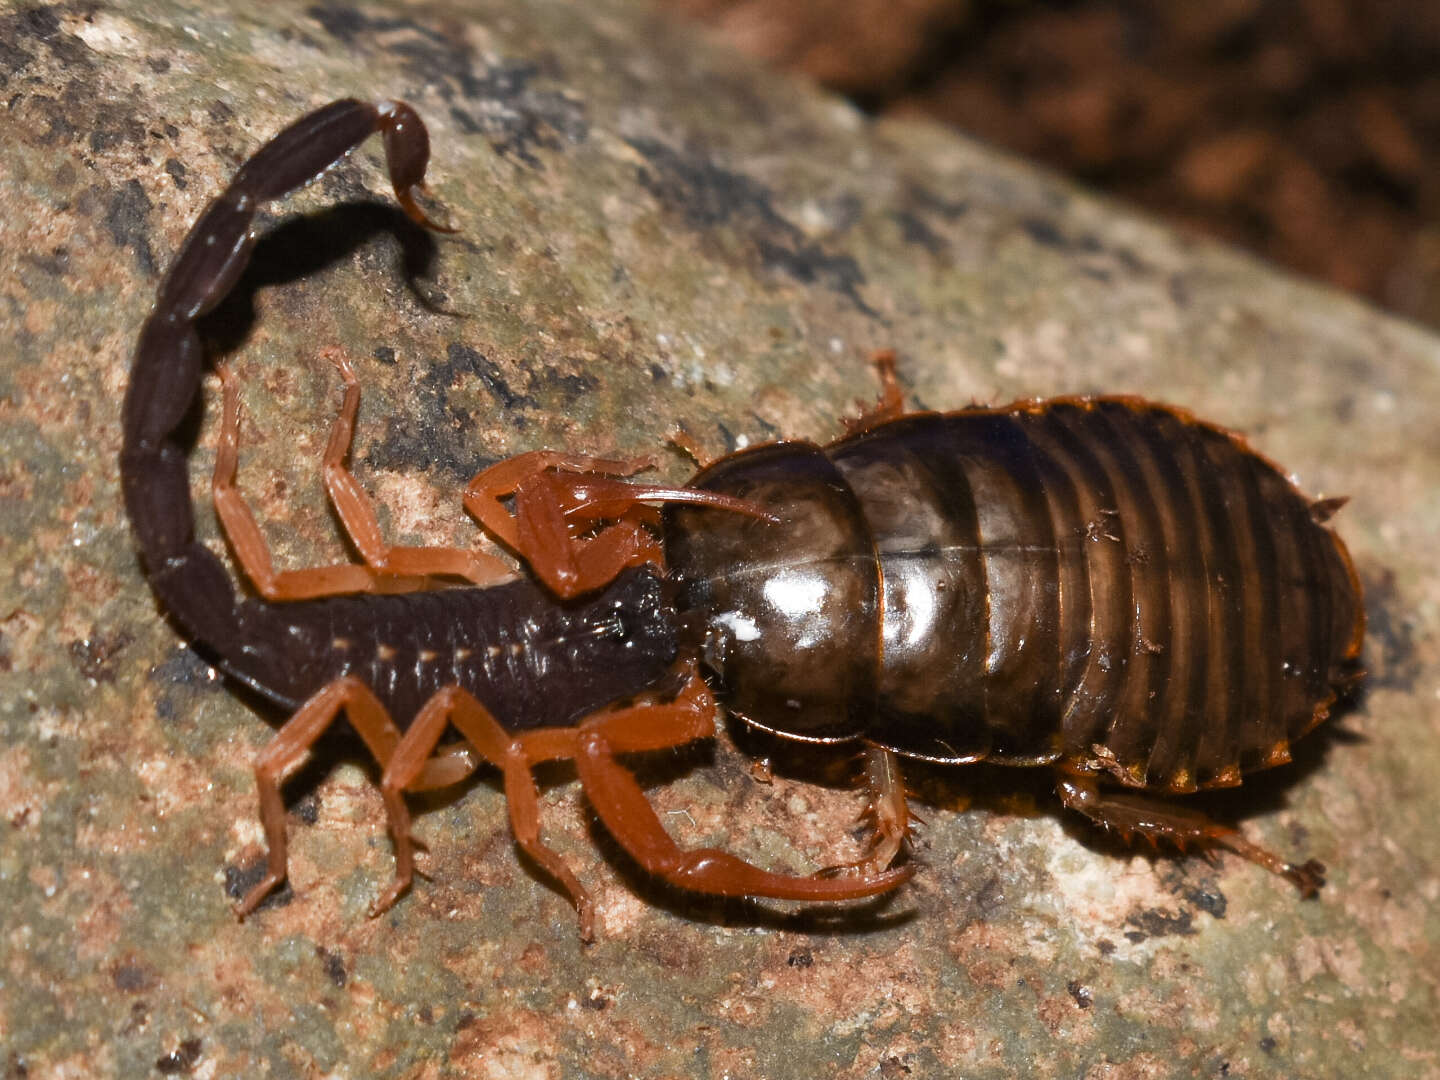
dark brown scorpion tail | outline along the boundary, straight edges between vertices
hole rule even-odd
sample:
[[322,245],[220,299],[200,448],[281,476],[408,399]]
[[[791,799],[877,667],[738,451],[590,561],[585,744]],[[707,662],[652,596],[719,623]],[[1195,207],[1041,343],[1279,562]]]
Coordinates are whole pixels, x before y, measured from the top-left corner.
[[217,650],[235,643],[240,600],[220,560],[195,540],[185,442],[179,431],[199,392],[204,357],[195,322],[224,298],[247,266],[254,243],[253,224],[259,207],[308,183],[373,134],[383,133],[389,175],[399,202],[412,219],[427,228],[450,232],[429,219],[416,202],[429,158],[429,136],[414,109],[401,102],[370,103],[346,98],[313,111],[275,136],[244,164],[228,188],[207,207],[190,231],[158,292],[155,306],[140,335],[123,408],[123,443],[119,465],[125,502],[141,552],[147,577],[162,603],[196,644]]

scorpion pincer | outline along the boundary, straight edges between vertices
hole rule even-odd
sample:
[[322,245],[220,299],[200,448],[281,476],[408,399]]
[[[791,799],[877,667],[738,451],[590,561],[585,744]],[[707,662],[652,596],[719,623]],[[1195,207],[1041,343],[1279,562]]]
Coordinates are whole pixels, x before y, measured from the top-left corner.
[[[1165,796],[1240,783],[1243,773],[1288,761],[1290,743],[1318,724],[1357,671],[1364,621],[1359,584],[1344,545],[1324,523],[1339,501],[1311,501],[1238,437],[1173,408],[1130,397],[1066,398],[950,413],[904,414],[890,359],[881,362],[886,394],[845,439],[824,447],[787,441],[720,458],[683,487],[642,486],[626,479],[647,463],[538,451],[503,461],[475,477],[464,505],[531,573],[517,580],[504,562],[470,549],[386,546],[372,503],[345,466],[360,394],[348,361],[337,360],[348,388],[323,461],[327,492],[364,562],[277,572],[258,526],[235,486],[239,423],[238,386],[222,369],[224,412],[213,483],[218,518],[258,598],[240,595],[218,557],[195,537],[184,421],[199,394],[205,359],[195,324],[235,286],[250,258],[257,209],[308,182],[378,132],[398,203],[418,224],[445,232],[420,207],[430,140],[409,105],[340,100],[306,115],[260,148],[190,229],[140,335],[123,411],[122,488],[149,584],[176,626],[221,671],[291,714],[255,764],[268,855],[264,875],[238,902],[244,916],[286,877],[286,824],[280,785],[324,731],[344,718],[377,760],[397,873],[372,910],[385,911],[411,883],[415,860],[405,793],[459,783],[484,761],[501,770],[514,839],[572,898],[584,939],[593,937],[594,905],[578,878],[541,837],[535,764],[570,759],[600,821],[643,870],[685,890],[721,895],[838,902],[893,891],[916,870],[902,858],[912,821],[898,758],[1050,766],[1064,803],[1105,827],[1189,847],[1226,847],[1288,878],[1309,896],[1324,882],[1320,863],[1291,864]],[[863,755],[875,836],[861,861],[806,877],[769,872],[716,849],[679,849],[617,754],[670,748],[714,736],[716,704],[702,666],[735,716],[780,738]],[[462,578],[467,584],[431,589],[435,577]]]

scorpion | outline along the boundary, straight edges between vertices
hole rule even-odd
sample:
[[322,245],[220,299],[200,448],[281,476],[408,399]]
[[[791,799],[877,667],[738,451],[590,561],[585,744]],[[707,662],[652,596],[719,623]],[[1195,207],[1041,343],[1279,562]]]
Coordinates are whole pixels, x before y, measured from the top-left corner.
[[[485,762],[500,770],[514,842],[569,895],[586,942],[594,938],[595,904],[576,874],[542,839],[535,765],[570,760],[598,820],[644,872],[693,893],[817,902],[857,900],[894,891],[916,873],[902,758],[949,765],[980,762],[1052,768],[1062,805],[1119,834],[1200,849],[1226,848],[1288,879],[1307,897],[1324,885],[1321,863],[1287,861],[1170,796],[1241,784],[1243,774],[1288,762],[1291,743],[1315,727],[1356,679],[1365,625],[1360,585],[1345,545],[1325,523],[1344,500],[1311,500],[1238,436],[1169,406],[1130,396],[1065,397],[943,413],[906,413],[891,354],[881,357],[882,397],[834,444],[783,441],[720,457],[681,487],[636,484],[630,477],[650,462],[533,450],[484,469],[464,491],[466,510],[529,571],[520,577],[498,557],[465,548],[388,546],[369,497],[346,466],[361,390],[348,360],[336,359],[347,389],[322,462],[329,500],[363,561],[277,572],[258,524],[235,485],[240,424],[238,382],[220,365],[223,413],[211,491],[235,560],[260,596],[239,593],[219,557],[196,538],[183,422],[199,397],[205,360],[196,322],[233,289],[251,257],[258,208],[308,183],[378,132],[396,200],[419,226],[451,233],[423,210],[429,133],[409,104],[343,99],[305,115],[257,150],[190,228],[140,333],[123,407],[122,489],[144,570],[158,602],[188,641],[224,674],[290,714],[254,765],[267,852],[264,875],[237,903],[242,919],[287,878],[287,833],[281,784],[342,716],[376,760],[396,871],[370,913],[391,908],[417,873],[406,794],[460,783]],[[681,849],[617,755],[683,746],[716,735],[717,697],[740,722],[816,752],[860,752],[872,826],[862,858],[806,876],[771,872],[718,849]]]

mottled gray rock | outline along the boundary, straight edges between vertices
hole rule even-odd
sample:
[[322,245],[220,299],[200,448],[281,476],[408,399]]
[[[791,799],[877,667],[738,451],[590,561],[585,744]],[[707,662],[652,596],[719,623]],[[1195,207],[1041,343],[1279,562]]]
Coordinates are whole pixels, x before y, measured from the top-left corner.
[[[1440,1076],[1440,782],[1440,345],[1433,336],[1207,244],[1183,239],[951,133],[908,123],[873,124],[847,106],[706,46],[637,3],[252,4],[121,1],[0,9],[0,319],[0,912],[0,1072],[9,1077],[172,1074],[379,1077]],[[1060,815],[1043,776],[972,769],[916,777],[928,801],[919,875],[893,902],[830,922],[775,906],[719,905],[661,891],[635,874],[593,828],[567,773],[548,774],[547,834],[597,892],[603,936],[582,950],[571,908],[513,853],[498,785],[487,779],[426,803],[418,825],[433,876],[379,921],[364,911],[393,868],[372,771],[339,739],[293,782],[293,892],[239,925],[226,891],[261,851],[249,762],[272,728],[175,638],[141,578],[117,491],[118,409],[135,334],[188,223],[262,139],[308,108],[341,95],[405,96],[427,117],[435,138],[434,190],[463,232],[433,242],[396,223],[371,145],[274,213],[252,275],[208,331],[246,382],[242,482],[286,567],[343,557],[315,469],[339,395],[324,346],[354,355],[366,389],[355,459],[392,535],[413,542],[474,540],[457,498],[469,473],[508,452],[543,446],[662,455],[669,480],[688,472],[664,438],[677,422],[712,452],[784,434],[829,439],[855,398],[874,394],[867,353],[893,346],[911,399],[932,407],[1102,389],[1159,397],[1244,432],[1315,494],[1352,495],[1338,522],[1370,591],[1369,687],[1359,706],[1304,743],[1292,765],[1211,803],[1269,844],[1328,862],[1332,883],[1314,904],[1249,864],[1130,856]],[[684,844],[722,843],[800,872],[854,851],[856,796],[783,777],[762,785],[729,743],[655,767],[651,795]],[[217,394],[212,379],[193,471],[205,535]]]

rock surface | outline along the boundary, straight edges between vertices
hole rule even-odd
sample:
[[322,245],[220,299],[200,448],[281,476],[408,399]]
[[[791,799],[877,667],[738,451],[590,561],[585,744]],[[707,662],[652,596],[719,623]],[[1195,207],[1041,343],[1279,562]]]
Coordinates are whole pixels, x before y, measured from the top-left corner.
[[[0,288],[4,294],[0,410],[0,1075],[18,1077],[164,1074],[376,1077],[1440,1076],[1440,633],[1440,342],[1428,334],[1211,246],[1185,241],[1034,170],[932,126],[869,122],[846,106],[707,46],[637,3],[197,4],[119,1],[0,8]],[[1314,904],[1247,864],[1132,856],[1061,815],[1042,774],[974,769],[914,776],[927,801],[919,875],[895,900],[833,919],[770,905],[716,904],[661,890],[632,870],[592,825],[569,773],[546,774],[546,834],[596,892],[603,924],[597,945],[581,948],[572,910],[514,851],[493,778],[416,804],[432,875],[381,920],[364,912],[393,869],[373,774],[351,744],[335,739],[291,783],[292,887],[242,925],[228,906],[262,851],[249,765],[274,723],[218,681],[163,621],[141,576],[117,489],[118,412],[134,337],[187,225],[259,142],[305,110],[344,94],[407,98],[432,125],[434,190],[462,232],[433,242],[400,223],[369,146],[268,217],[253,271],[206,329],[246,386],[241,479],[285,567],[343,558],[315,467],[340,395],[324,347],[353,355],[366,388],[355,460],[392,536],[411,542],[475,542],[458,497],[470,472],[508,453],[543,446],[661,456],[668,480],[688,473],[664,438],[679,423],[711,454],[783,434],[826,439],[874,384],[868,352],[893,347],[910,400],[932,408],[1074,392],[1123,391],[1171,401],[1243,432],[1317,495],[1352,495],[1338,522],[1369,589],[1368,685],[1360,704],[1300,746],[1296,762],[1209,802],[1270,845],[1328,862],[1332,881]],[[857,796],[782,773],[765,785],[725,741],[653,766],[650,794],[683,844],[719,843],[800,873],[854,852]],[[211,378],[193,472],[205,536],[217,395]]]

